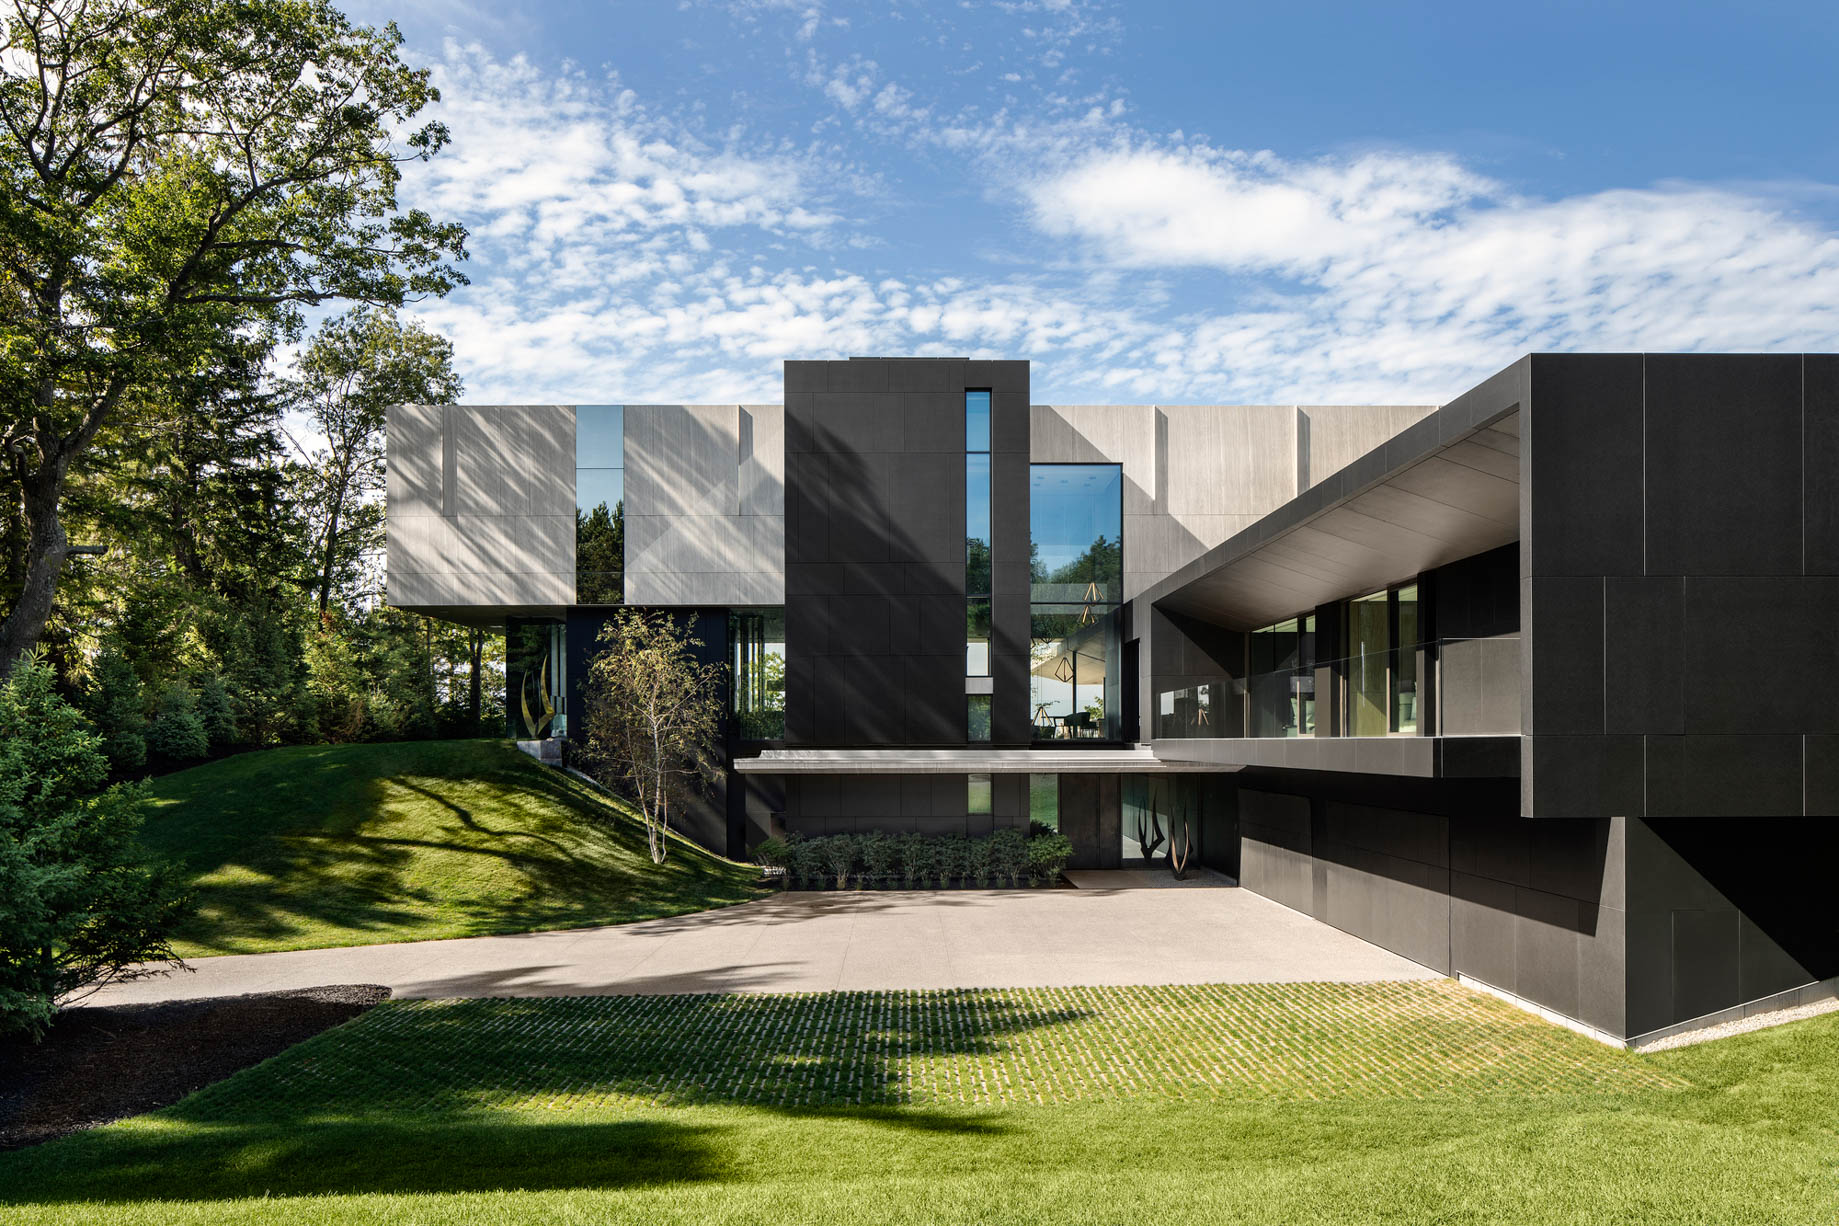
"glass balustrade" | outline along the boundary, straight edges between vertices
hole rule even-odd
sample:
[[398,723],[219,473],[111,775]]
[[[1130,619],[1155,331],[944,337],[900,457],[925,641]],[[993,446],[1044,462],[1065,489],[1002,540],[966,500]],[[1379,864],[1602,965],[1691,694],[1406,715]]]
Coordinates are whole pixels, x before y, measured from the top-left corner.
[[[1515,735],[1521,731],[1519,636],[1510,635],[1478,639],[1447,638],[1386,653],[1372,652],[1257,673],[1239,681],[1190,682],[1157,690],[1155,736],[1169,739],[1234,737],[1281,738],[1322,736]],[[1329,725],[1329,704],[1317,692],[1319,686],[1332,686],[1341,703],[1340,729]],[[1227,704],[1243,703],[1243,721]]]

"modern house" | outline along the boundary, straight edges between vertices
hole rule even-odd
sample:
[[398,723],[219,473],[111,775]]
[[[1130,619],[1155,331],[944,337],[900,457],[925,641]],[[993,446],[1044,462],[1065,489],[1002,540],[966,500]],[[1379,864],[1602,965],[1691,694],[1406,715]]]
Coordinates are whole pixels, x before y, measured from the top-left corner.
[[709,655],[730,665],[729,770],[686,833],[737,856],[772,830],[986,830],[1038,820],[1058,826],[1088,867],[1161,862],[1174,847],[1291,908],[1617,1041],[1832,992],[1839,951],[1832,901],[1839,755],[1839,356],[1530,355],[1442,407],[1033,404],[1028,362],[905,358],[786,362],[784,405],[402,406],[389,416],[389,597],[396,606],[509,631],[508,709],[520,740],[564,739],[607,605],[666,607],[693,621]]

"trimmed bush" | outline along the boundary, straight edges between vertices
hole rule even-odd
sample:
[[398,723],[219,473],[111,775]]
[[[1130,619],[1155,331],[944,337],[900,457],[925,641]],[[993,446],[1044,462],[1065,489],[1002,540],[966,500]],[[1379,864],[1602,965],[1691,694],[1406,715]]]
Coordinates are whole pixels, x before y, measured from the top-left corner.
[[995,876],[1009,886],[1014,888],[1029,872],[1029,852],[1027,838],[1019,829],[1007,828],[995,832],[989,839],[989,854],[991,869]]
[[860,837],[861,858],[866,881],[870,886],[892,884],[895,877],[898,861],[899,847],[896,839],[882,832],[871,832]]
[[905,888],[918,889],[931,868],[934,855],[930,840],[926,835],[915,832],[899,835],[896,841],[898,845],[897,859]]
[[849,834],[837,834],[824,839],[823,861],[839,890],[847,889],[850,876],[855,872],[860,861],[860,853],[857,837]]
[[1056,831],[1027,837],[1018,829],[1003,829],[987,837],[973,838],[961,834],[929,835],[914,832],[892,835],[882,833],[844,834],[808,839],[793,835],[765,840],[754,849],[755,860],[769,867],[783,866],[785,888],[807,889],[846,888],[883,888],[899,884],[907,888],[989,887],[993,882],[1010,886],[1050,884],[1057,880],[1073,852],[1070,842]]
[[824,839],[794,839],[789,841],[787,860],[788,875],[797,888],[806,888],[821,885],[824,869]]
[[1069,841],[1057,831],[1036,836],[1028,840],[1028,852],[1031,881],[1035,883],[1051,883],[1057,880],[1071,857],[1073,849]]

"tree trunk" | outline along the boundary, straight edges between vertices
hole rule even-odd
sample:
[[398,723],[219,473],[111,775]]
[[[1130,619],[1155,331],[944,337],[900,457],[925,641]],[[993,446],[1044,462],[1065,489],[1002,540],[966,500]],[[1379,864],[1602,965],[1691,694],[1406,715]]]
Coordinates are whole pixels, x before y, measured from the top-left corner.
[[469,680],[469,713],[472,735],[478,735],[482,712],[481,678],[482,660],[485,633],[482,629],[474,628],[469,630],[468,640],[470,673]]
[[321,572],[318,611],[323,618],[328,609],[337,540],[338,524],[342,507],[342,496],[335,499],[328,521]]
[[22,499],[27,530],[27,567],[19,601],[0,625],[0,680],[8,676],[19,659],[38,644],[53,606],[57,584],[69,547],[57,505],[64,467],[61,459],[49,461],[24,481]]

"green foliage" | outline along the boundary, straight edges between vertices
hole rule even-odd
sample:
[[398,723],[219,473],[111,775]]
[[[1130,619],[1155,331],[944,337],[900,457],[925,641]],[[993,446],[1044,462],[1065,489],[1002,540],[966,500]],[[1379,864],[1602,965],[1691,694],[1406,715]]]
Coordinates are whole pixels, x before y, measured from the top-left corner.
[[1014,887],[1026,879],[1035,884],[1056,881],[1072,853],[1071,843],[1055,831],[1030,837],[1018,829],[1004,828],[987,837],[874,832],[802,838],[795,834],[761,843],[754,852],[761,864],[785,866],[787,887],[847,889],[852,878],[858,888],[885,888],[899,884],[911,890],[930,884],[938,888],[988,886],[994,881]]
[[460,396],[463,384],[452,368],[453,350],[449,341],[384,309],[361,306],[324,322],[299,360],[297,377],[285,385],[290,405],[310,418],[326,444],[307,455],[300,471],[299,501],[308,519],[319,611],[323,614],[335,603],[358,608],[376,590],[367,571],[384,544],[383,504],[386,411],[392,404],[449,404]]
[[851,876],[861,865],[861,851],[857,836],[845,833],[833,835],[821,840],[824,864],[839,890],[847,888]]
[[210,740],[199,711],[197,699],[190,688],[181,682],[169,682],[161,688],[146,735],[148,747],[156,754],[173,761],[190,761],[206,757],[210,749]]
[[576,550],[577,602],[584,604],[618,604],[623,602],[623,500],[610,510],[602,503],[585,512],[577,509]]
[[239,353],[265,354],[278,339],[297,336],[309,308],[338,298],[393,305],[463,283],[451,261],[463,258],[464,229],[397,206],[402,166],[435,154],[448,139],[444,126],[416,119],[438,96],[427,73],[401,62],[398,32],[355,27],[327,0],[102,0],[21,0],[4,17],[8,62],[0,80],[0,257],[8,290],[0,321],[0,459],[21,494],[21,530],[6,541],[15,554],[4,571],[19,593],[0,629],[0,673],[35,643],[52,615],[65,556],[60,515],[104,433],[126,439],[156,423],[165,394]]
[[1056,881],[1064,870],[1073,853],[1072,844],[1062,835],[1058,831],[1032,836],[1027,845],[1029,870],[1034,881],[1048,883]]
[[1005,828],[996,831],[990,836],[988,854],[991,871],[1011,887],[1016,886],[1029,871],[1029,851],[1027,837],[1022,831],[1014,828]]
[[789,878],[798,886],[821,885],[825,872],[823,840],[794,837],[788,841],[787,866]]
[[87,713],[101,740],[101,749],[117,773],[125,773],[143,765],[147,756],[145,705],[142,683],[132,666],[119,651],[111,647],[96,660],[88,694]]
[[165,933],[186,906],[169,871],[151,864],[136,839],[144,810],[140,790],[120,785],[102,788],[109,768],[96,737],[85,728],[83,716],[55,693],[52,671],[28,655],[0,687],[0,1030],[41,1034],[61,1002],[112,981],[132,977],[135,963],[174,961]]
[[221,679],[216,672],[208,672],[199,680],[197,713],[206,735],[208,752],[220,752],[237,742],[237,731],[233,708]]
[[689,620],[669,613],[623,609],[601,629],[601,650],[590,659],[584,693],[586,708],[580,754],[582,762],[603,785],[620,787],[634,800],[645,822],[654,862],[664,862],[671,813],[707,787],[713,773],[724,713],[723,666],[698,662],[695,653],[702,645]]
[[777,836],[770,836],[755,847],[753,853],[755,862],[766,868],[783,868],[787,865],[791,850],[789,842],[785,839]]
[[906,888],[913,889],[918,887],[931,870],[933,855],[931,841],[926,835],[916,832],[909,832],[896,836],[898,861],[901,877]]
[[892,881],[898,865],[899,845],[894,837],[882,832],[875,831],[859,835],[859,843],[862,869],[866,878],[871,882],[878,883]]

